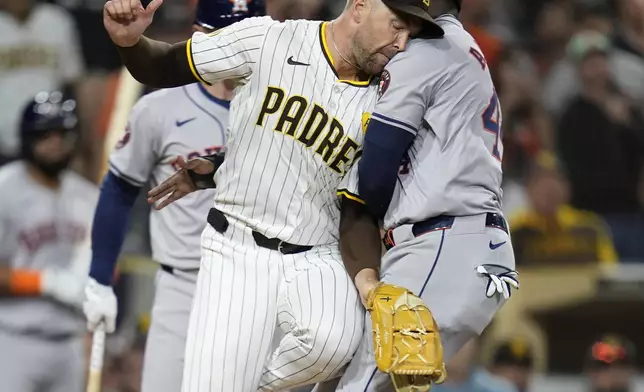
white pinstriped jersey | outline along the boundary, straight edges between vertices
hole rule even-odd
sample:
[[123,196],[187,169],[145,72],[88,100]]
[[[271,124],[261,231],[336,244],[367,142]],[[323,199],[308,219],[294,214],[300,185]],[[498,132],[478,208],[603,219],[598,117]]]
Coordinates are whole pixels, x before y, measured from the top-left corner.
[[246,19],[210,35],[196,33],[188,44],[189,59],[196,76],[203,81],[212,82],[222,79],[241,78],[231,104],[230,134],[225,162],[216,174],[215,207],[236,218],[268,237],[302,245],[317,245],[333,243],[338,239],[339,209],[335,193],[341,179],[352,163],[363,141],[362,116],[369,112],[375,102],[377,86],[376,81],[352,82],[338,80],[329,55],[324,34],[327,24],[323,22],[297,20],[280,23],[268,17]]
[[[90,262],[89,241],[94,212],[98,199],[98,187],[72,171],[62,173],[61,187],[57,190],[46,188],[34,181],[28,172],[24,161],[16,161],[0,168],[0,187],[5,190],[0,201],[0,263],[15,269],[31,269],[35,270],[56,269],[71,272],[80,280],[87,277]],[[37,297],[21,298],[0,298],[0,329],[34,333],[43,336],[79,334],[85,330],[83,314],[47,297]]]
[[[445,31],[445,37],[440,40],[412,39],[406,51],[396,55],[385,68],[382,78],[380,97],[373,111],[372,119],[380,121],[414,134],[415,138],[401,166],[393,196],[384,219],[385,230],[402,224],[417,222],[439,215],[463,216],[491,212],[500,212],[503,144],[501,138],[501,109],[485,59],[475,41],[456,18],[445,15],[435,20]],[[357,194],[357,164],[341,184],[348,192]]]
[[[214,153],[224,148],[228,123],[228,102],[219,100],[210,95],[199,82],[185,87],[160,90],[144,96],[134,106],[124,135],[110,156],[110,171],[135,186],[142,186],[150,181],[153,186],[174,174],[177,169],[173,164],[179,155],[189,159]],[[150,214],[150,233],[153,259],[176,268],[189,269],[199,268],[200,256],[200,237],[206,222],[207,211],[212,207],[213,189],[195,192],[174,203],[172,207],[158,211],[153,209]]]

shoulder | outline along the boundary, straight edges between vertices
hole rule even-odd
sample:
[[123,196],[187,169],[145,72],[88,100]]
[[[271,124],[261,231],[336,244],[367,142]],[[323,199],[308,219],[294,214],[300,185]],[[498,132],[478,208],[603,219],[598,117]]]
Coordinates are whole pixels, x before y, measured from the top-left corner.
[[[266,30],[272,27],[276,27],[285,24],[277,20],[276,20],[269,16],[258,16],[244,19],[220,30],[220,31],[225,32],[229,31],[240,32],[251,29],[256,28],[259,30],[263,29]],[[216,31],[215,33],[211,33],[211,35],[216,34],[218,33]]]
[[[38,24],[50,22],[49,23],[63,24],[67,27],[73,25],[73,21],[72,17],[65,9],[60,6],[53,4],[44,3],[37,6],[34,12],[34,16],[37,20]],[[57,25],[55,30],[60,28],[62,26]],[[42,27],[55,27],[51,26],[45,25]]]
[[185,94],[184,89],[186,86],[171,88],[162,89],[151,92],[140,97],[138,101],[136,102],[135,107],[144,108],[150,108],[150,107],[158,109],[162,105],[167,105],[171,106],[174,101],[175,104],[177,99],[185,99]]
[[281,24],[284,29],[291,31],[299,30],[304,29],[318,29],[323,22],[314,20],[294,19],[296,20],[287,20]]
[[130,119],[136,119],[137,122],[146,122],[158,124],[163,122],[164,119],[172,115],[183,107],[182,102],[187,99],[184,89],[190,86],[183,86],[181,87],[171,88],[158,90],[141,96],[134,105],[130,114]]
[[99,192],[99,187],[94,183],[88,180],[82,176],[75,172],[71,170],[67,170],[65,174],[65,180],[68,184],[71,191],[83,198],[89,199],[93,200],[98,198]]
[[27,174],[25,165],[23,161],[15,161],[0,167],[0,187],[11,186],[17,185],[19,183],[23,183],[26,179]]

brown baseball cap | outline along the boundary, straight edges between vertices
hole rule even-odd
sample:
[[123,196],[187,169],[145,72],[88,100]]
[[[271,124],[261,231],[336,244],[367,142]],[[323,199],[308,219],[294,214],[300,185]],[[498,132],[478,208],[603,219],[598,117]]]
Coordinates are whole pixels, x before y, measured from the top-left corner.
[[444,31],[434,20],[429,13],[430,1],[432,0],[381,0],[385,5],[395,12],[418,18],[422,21],[422,27],[418,37],[425,38],[440,38],[444,36]]

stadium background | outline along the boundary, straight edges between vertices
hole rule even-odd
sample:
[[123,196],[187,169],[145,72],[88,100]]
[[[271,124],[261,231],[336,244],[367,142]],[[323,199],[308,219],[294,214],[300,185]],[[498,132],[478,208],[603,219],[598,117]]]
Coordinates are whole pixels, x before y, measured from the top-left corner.
[[[464,0],[462,20],[481,46],[491,66],[503,108],[503,138],[505,145],[504,209],[510,221],[522,286],[473,349],[453,363],[453,378],[467,381],[473,373],[485,369],[510,379],[531,375],[530,391],[557,392],[589,391],[598,379],[627,379],[632,371],[641,372],[644,359],[644,183],[642,173],[644,153],[644,0]],[[130,106],[146,90],[121,69],[119,58],[103,29],[101,19],[103,0],[47,0],[62,8],[70,54],[67,67],[76,71],[63,77],[49,75],[30,88],[61,86],[76,94],[82,111],[83,144],[74,168],[98,184],[106,169],[106,156],[122,134]],[[118,293],[121,309],[117,334],[110,336],[104,378],[105,392],[138,391],[142,355],[156,267],[149,258],[148,207],[142,197],[138,202],[119,267]],[[12,116],[18,94],[8,88],[21,65],[10,61],[11,50],[0,36],[0,148],[0,162],[12,160]],[[166,0],[148,35],[174,42],[189,37],[194,0]],[[331,19],[341,11],[344,0],[267,0],[268,13],[276,19]],[[12,5],[32,0],[1,0],[0,25],[10,22]],[[631,390],[644,391],[644,380],[636,377]],[[61,25],[41,26],[42,34],[62,29]],[[39,38],[25,35],[25,48]]]

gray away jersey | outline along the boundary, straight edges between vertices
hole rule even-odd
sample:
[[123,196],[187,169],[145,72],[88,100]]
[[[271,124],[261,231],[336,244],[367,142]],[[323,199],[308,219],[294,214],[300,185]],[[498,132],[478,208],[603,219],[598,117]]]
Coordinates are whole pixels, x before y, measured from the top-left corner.
[[[398,182],[384,220],[384,228],[389,229],[405,223],[418,222],[441,214],[461,216],[500,211],[503,149],[501,138],[501,110],[487,64],[478,45],[457,19],[451,16],[442,16],[436,20],[445,30],[445,39],[433,40],[412,39],[406,51],[396,55],[388,65],[382,76],[378,100],[372,118],[412,133],[416,136],[400,168]],[[357,193],[357,163],[343,184],[349,192]]]
[[335,193],[345,172],[350,168],[363,141],[362,118],[375,104],[377,82],[351,82],[339,80],[333,69],[324,33],[327,23],[302,20],[292,20],[281,23],[268,17],[246,19],[209,35],[197,32],[188,43],[189,59],[196,77],[210,83],[225,78],[239,78],[241,86],[236,89],[231,105],[230,128],[226,159],[216,174],[215,207],[268,237],[303,245],[329,244],[337,241],[340,213]]
[[[89,240],[94,212],[98,199],[98,188],[74,172],[68,171],[62,175],[61,188],[57,191],[46,188],[32,180],[23,161],[17,161],[0,168],[0,188],[5,189],[0,204],[0,263],[14,269],[56,269],[70,271],[81,280],[88,276],[90,259]],[[85,319],[80,310],[74,311],[69,307],[46,297],[11,298],[0,298],[0,328],[21,333],[32,333],[42,336],[58,336],[84,333],[85,329]]]
[[[110,171],[135,186],[142,186],[149,181],[153,187],[173,174],[178,170],[173,164],[179,154],[187,159],[210,154],[224,148],[228,123],[228,113],[227,102],[218,100],[210,95],[200,83],[187,86],[156,91],[142,97],[133,108],[125,133],[110,156]],[[150,216],[150,231],[153,260],[178,268],[192,269],[199,267],[200,255],[200,236],[205,225],[208,211],[212,207],[213,189],[190,194],[161,211],[152,210]]]

